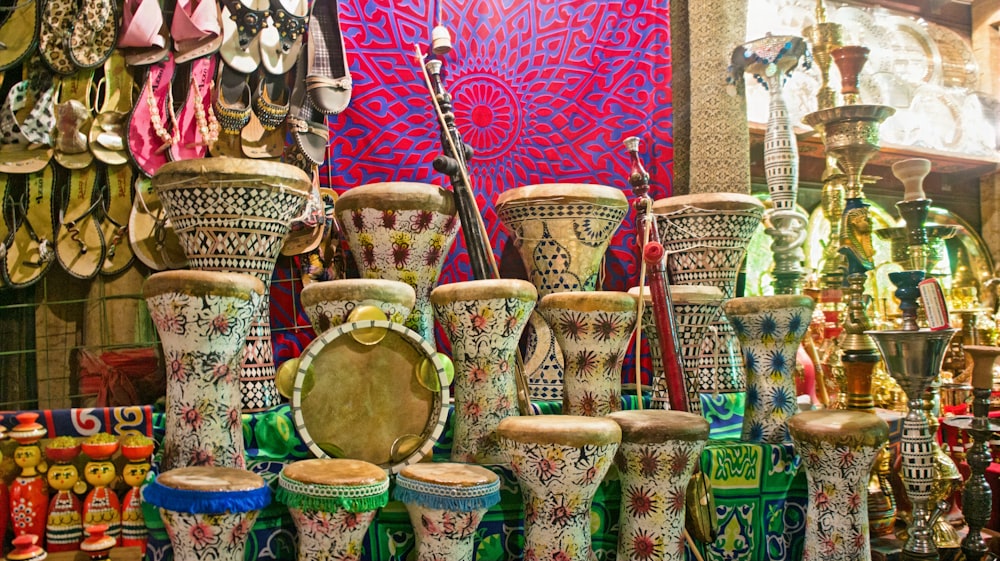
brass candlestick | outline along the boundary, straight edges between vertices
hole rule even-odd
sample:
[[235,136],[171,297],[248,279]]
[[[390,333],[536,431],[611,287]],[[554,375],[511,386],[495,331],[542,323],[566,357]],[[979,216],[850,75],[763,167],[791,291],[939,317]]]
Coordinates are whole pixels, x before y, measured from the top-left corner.
[[972,436],[973,445],[966,455],[971,474],[965,485],[962,497],[963,512],[969,527],[968,533],[961,543],[961,548],[968,561],[979,561],[987,555],[989,549],[981,531],[989,521],[992,508],[992,491],[984,475],[992,460],[989,448],[989,439],[994,431],[1000,431],[1000,425],[989,418],[990,396],[992,391],[994,362],[1000,354],[1000,347],[968,346],[964,349],[973,357],[973,415],[946,419],[945,423],[960,430],[965,430]]

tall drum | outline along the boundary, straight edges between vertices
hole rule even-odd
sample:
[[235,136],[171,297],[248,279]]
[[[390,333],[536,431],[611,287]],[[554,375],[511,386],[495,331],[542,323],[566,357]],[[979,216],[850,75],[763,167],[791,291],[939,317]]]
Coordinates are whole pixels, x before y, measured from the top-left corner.
[[351,250],[360,273],[365,278],[394,280],[407,283],[415,289],[416,301],[413,311],[404,324],[434,344],[433,314],[429,297],[439,278],[442,267],[457,234],[459,223],[452,193],[431,184],[400,182],[390,182],[363,185],[351,188],[336,200],[335,213],[346,233]]
[[403,323],[409,316],[415,304],[415,292],[411,286],[403,282],[379,279],[343,279],[312,283],[302,289],[300,298],[304,309],[317,335],[346,322],[354,310],[361,306],[375,306],[383,312],[388,320],[397,323]]
[[[598,185],[555,183],[515,188],[502,193],[496,201],[497,215],[511,235],[511,241],[518,250],[530,279],[542,297],[554,292],[595,290],[602,261],[611,239],[630,208],[625,195],[617,188]],[[562,373],[559,365],[559,349],[552,348],[551,339],[541,338],[534,346],[540,355],[538,361],[526,356],[526,372],[532,399],[560,399],[562,395]]]
[[[292,219],[302,213],[313,182],[302,170],[290,165],[266,161],[223,158],[209,158],[168,163],[158,170],[151,181],[182,244],[192,269],[252,274],[263,282],[267,293],[276,261],[289,230]],[[244,411],[261,411],[278,404],[279,396],[274,382],[275,374],[270,328],[270,299],[265,297],[260,305],[248,338],[240,376]]]
[[504,418],[518,414],[515,372],[517,343],[538,298],[534,286],[524,280],[498,279],[454,283],[440,286],[432,292],[431,299],[438,319],[451,343],[455,375],[454,437],[451,456],[452,461],[489,464],[507,463],[497,444],[496,427]]
[[[757,199],[748,195],[732,193],[705,193],[672,197],[655,201],[652,208],[657,220],[661,241],[667,254],[667,262],[671,283],[677,285],[700,285],[715,286],[722,290],[724,299],[733,298],[738,273],[751,237],[760,223],[764,208]],[[723,314],[713,323],[714,331],[704,339],[696,380],[701,393],[722,393],[741,392],[746,389],[740,348],[728,319]]]

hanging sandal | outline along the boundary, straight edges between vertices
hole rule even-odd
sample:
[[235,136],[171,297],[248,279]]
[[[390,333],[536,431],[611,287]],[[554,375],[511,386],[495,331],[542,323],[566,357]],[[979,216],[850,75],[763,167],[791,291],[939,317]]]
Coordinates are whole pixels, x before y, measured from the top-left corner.
[[279,158],[283,152],[286,135],[284,125],[289,112],[289,91],[283,76],[277,76],[264,72],[260,72],[252,102],[253,115],[242,133],[242,142],[243,154],[249,158]]
[[108,165],[121,165],[129,162],[125,146],[125,129],[127,125],[128,115],[133,106],[134,90],[136,86],[131,73],[126,67],[124,56],[118,50],[104,63],[104,76],[97,86],[98,98],[103,90],[103,100],[90,128],[89,139],[89,149],[96,159]]
[[304,60],[305,50],[300,55],[296,70],[296,79],[290,101],[287,122],[295,142],[296,147],[305,155],[312,164],[319,165],[323,163],[329,139],[329,131],[324,114],[315,109],[309,101],[305,84],[306,65]]
[[15,288],[23,288],[38,282],[55,260],[53,227],[54,223],[53,201],[54,175],[52,166],[45,166],[41,171],[25,175],[11,176],[23,178],[25,184],[19,195],[14,195],[11,206],[12,212],[11,222],[14,232],[4,256],[4,267],[0,272],[6,285]]
[[216,72],[216,59],[214,55],[197,59],[190,63],[189,87],[185,103],[176,118],[178,140],[170,146],[169,157],[174,161],[204,158],[209,147],[217,141],[219,136],[219,124],[212,106],[212,93]]
[[78,10],[73,22],[69,43],[69,56],[73,64],[80,68],[93,69],[102,65],[111,55],[115,48],[118,38],[119,28],[115,10],[115,0],[82,0],[82,9]]
[[319,111],[327,115],[337,115],[346,109],[351,99],[353,85],[340,25],[338,0],[314,0],[309,26],[311,31],[306,50],[308,54],[307,73],[305,80],[312,103]]
[[167,153],[170,146],[177,142],[178,134],[174,117],[171,90],[171,83],[175,68],[172,56],[168,53],[166,60],[150,65],[142,91],[131,113],[126,131],[126,145],[132,160],[142,173],[150,177],[163,165],[169,161]]
[[124,50],[126,63],[133,66],[143,66],[153,64],[164,60],[170,52],[169,38],[167,34],[167,26],[159,0],[124,0],[121,32],[118,39],[118,46]]
[[90,279],[98,274],[105,259],[105,247],[104,238],[95,212],[101,204],[98,182],[100,175],[97,170],[97,164],[80,170],[71,170],[66,184],[61,191],[62,201],[58,215],[58,223],[55,247],[56,259],[67,273],[79,279]]
[[55,126],[52,134],[55,151],[54,158],[66,169],[82,169],[93,163],[93,154],[89,151],[88,136],[92,122],[91,93],[94,71],[85,69],[69,77],[61,79],[58,88],[58,101],[55,106]]
[[259,44],[261,31],[267,24],[269,4],[268,0],[220,0],[223,7],[223,42],[220,48],[220,53],[225,63],[234,69],[245,74],[249,74],[255,71],[260,64]]
[[36,50],[38,43],[38,22],[41,16],[42,1],[38,0],[18,0],[7,19],[0,26],[0,42],[6,47],[0,50],[0,71],[5,71],[19,64],[28,58]]
[[44,0],[39,35],[39,42],[38,49],[43,61],[49,69],[58,74],[67,75],[74,73],[78,68],[72,60],[69,53],[75,13],[77,3],[73,0]]
[[47,165],[53,154],[51,143],[50,131],[54,125],[53,102],[55,87],[42,76],[35,75],[34,80],[26,79],[14,85],[9,92],[4,104],[0,109],[0,173],[38,173]]
[[106,188],[101,195],[101,205],[99,209],[100,226],[106,246],[106,256],[99,273],[108,276],[115,275],[127,269],[131,264],[135,257],[129,242],[129,219],[133,204],[133,171],[130,165],[100,166],[104,177],[98,186]]
[[221,64],[217,79],[216,94],[213,104],[214,111],[219,124],[219,139],[211,149],[214,156],[243,157],[241,142],[241,132],[251,119],[252,112],[250,98],[250,88],[247,82],[247,77],[225,64]]
[[201,57],[213,54],[218,51],[222,43],[222,14],[219,4],[214,0],[177,0],[171,26],[171,35],[173,39],[175,52],[175,62],[182,63]]
[[260,48],[261,62],[264,69],[271,74],[280,76],[285,74],[289,71],[296,61],[303,42],[303,36],[305,32],[309,8],[307,0],[270,0],[270,18],[269,25],[260,32]]
[[135,196],[129,219],[128,236],[129,244],[137,259],[150,268],[158,271],[185,268],[187,264],[186,256],[176,234],[166,218],[166,214],[149,178],[139,178],[135,183]]

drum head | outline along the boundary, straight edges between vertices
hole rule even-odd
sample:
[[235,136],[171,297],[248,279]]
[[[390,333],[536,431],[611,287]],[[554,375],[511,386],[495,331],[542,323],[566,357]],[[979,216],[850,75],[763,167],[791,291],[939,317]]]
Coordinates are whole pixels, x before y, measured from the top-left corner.
[[[302,353],[294,384],[292,406],[296,427],[307,446],[319,458],[337,457],[368,461],[393,473],[426,457],[443,430],[448,410],[449,392],[445,365],[432,346],[422,336],[400,324],[382,320],[366,320],[346,323],[331,329],[312,342]],[[367,345],[357,342],[368,338],[355,336],[373,330],[386,330],[385,337],[376,345]]]

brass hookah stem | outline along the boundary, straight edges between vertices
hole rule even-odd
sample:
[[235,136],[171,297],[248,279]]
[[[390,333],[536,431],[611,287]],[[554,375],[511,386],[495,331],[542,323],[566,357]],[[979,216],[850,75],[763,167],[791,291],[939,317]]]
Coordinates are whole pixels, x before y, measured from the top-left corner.
[[474,278],[478,280],[499,278],[499,272],[468,176],[468,161],[472,155],[472,148],[463,142],[455,122],[451,96],[445,89],[441,75],[442,61],[432,60],[426,63],[425,68],[431,79],[432,94],[441,120],[441,137],[444,154],[437,157],[433,162],[434,169],[449,176],[455,198],[456,206],[463,228],[463,234]]

